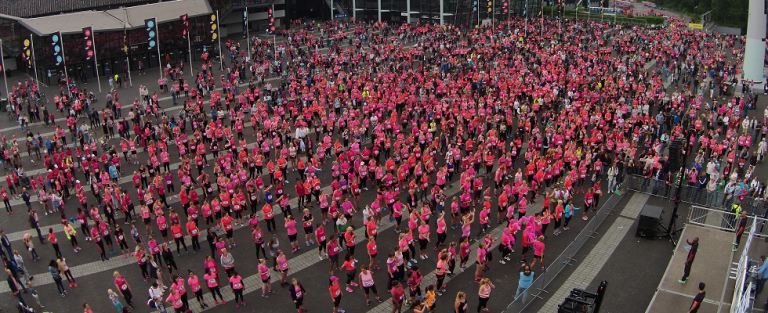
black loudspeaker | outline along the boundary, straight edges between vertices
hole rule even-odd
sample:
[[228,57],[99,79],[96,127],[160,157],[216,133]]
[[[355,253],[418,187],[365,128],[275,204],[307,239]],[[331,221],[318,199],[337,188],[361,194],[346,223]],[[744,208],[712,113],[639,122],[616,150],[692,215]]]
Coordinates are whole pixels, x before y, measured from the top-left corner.
[[678,138],[671,142],[669,146],[669,153],[668,157],[669,167],[669,171],[676,173],[679,171],[681,166],[683,166],[681,156],[682,158],[682,150],[685,146],[685,142],[680,136]]
[[645,205],[642,210],[638,220],[638,226],[636,232],[636,237],[653,237],[657,236],[658,232],[658,226],[660,225],[662,216],[663,208],[657,206]]
[[558,305],[558,313],[598,313],[604,296],[607,285],[607,281],[602,281],[598,288],[597,293],[594,293],[580,289],[574,288],[569,295],[562,303]]

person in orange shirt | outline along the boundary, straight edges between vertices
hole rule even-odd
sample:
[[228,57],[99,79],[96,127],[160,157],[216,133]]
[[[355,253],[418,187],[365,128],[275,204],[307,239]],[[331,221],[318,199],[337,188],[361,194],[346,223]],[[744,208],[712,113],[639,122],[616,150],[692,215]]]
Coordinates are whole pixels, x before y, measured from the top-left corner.
[[234,218],[229,215],[228,211],[225,211],[225,215],[221,220],[221,224],[224,229],[226,233],[226,241],[229,243],[228,248],[231,249],[237,245],[234,243],[233,232],[233,228],[234,228],[233,224]]

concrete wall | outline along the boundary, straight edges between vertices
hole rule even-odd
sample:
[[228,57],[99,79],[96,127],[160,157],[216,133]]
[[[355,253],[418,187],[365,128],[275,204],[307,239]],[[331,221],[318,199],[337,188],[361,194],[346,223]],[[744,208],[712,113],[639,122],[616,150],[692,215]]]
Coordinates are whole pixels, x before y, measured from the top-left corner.
[[742,30],[739,28],[720,26],[716,26],[712,29],[716,32],[722,33],[723,34],[738,35],[742,35]]

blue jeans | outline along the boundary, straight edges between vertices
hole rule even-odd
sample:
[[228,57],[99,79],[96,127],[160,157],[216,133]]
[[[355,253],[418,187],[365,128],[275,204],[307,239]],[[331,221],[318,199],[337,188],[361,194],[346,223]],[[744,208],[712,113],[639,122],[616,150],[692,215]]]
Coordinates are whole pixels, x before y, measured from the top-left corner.
[[529,291],[529,288],[526,288],[518,286],[515,297],[516,299],[520,294],[522,289],[522,294],[523,294],[521,299],[522,303],[526,303]]
[[756,293],[755,295],[758,296],[756,295],[760,294],[763,289],[765,284],[768,279],[768,277],[764,277],[757,282]]
[[716,192],[707,192],[706,201],[706,206],[712,205],[713,203],[713,199],[715,198]]
[[723,197],[723,193],[721,192],[714,192],[714,201],[713,206],[718,207],[722,206],[721,205],[721,201]]
[[658,179],[654,179],[654,183],[653,188],[651,192],[653,194],[655,194],[659,192],[660,182]]
[[648,187],[650,183],[650,179],[648,178],[643,178],[643,181],[640,190],[641,192],[645,192],[646,188]]

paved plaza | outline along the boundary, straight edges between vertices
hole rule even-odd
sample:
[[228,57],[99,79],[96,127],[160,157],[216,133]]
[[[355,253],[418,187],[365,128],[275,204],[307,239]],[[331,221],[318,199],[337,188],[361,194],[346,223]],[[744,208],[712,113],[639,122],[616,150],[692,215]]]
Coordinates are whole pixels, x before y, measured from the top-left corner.
[[[527,312],[555,312],[564,295],[572,288],[594,289],[601,280],[609,281],[609,292],[601,312],[644,312],[672,255],[673,246],[665,240],[636,239],[632,236],[639,211],[645,203],[671,208],[672,202],[629,191],[580,252],[573,266],[566,268],[542,295],[544,299],[534,299]],[[107,289],[116,289],[111,273],[119,270],[133,289],[135,312],[155,312],[146,305],[150,284],[141,279],[142,273],[134,257],[107,253],[109,260],[100,261],[98,245],[84,240],[77,227],[81,251],[72,251],[58,213],[45,215],[34,193],[31,206],[40,214],[40,229],[47,234],[49,227],[56,234],[63,254],[77,283],[71,287],[65,279],[66,297],[61,297],[48,270],[49,261],[56,258],[51,243],[41,244],[28,222],[27,208],[20,198],[10,199],[14,214],[0,217],[0,230],[4,231],[13,249],[19,251],[44,308],[39,308],[29,293],[22,294],[23,299],[39,312],[82,312],[82,303],[87,302],[94,312],[113,312],[115,308],[108,298]],[[280,275],[272,270],[271,282],[275,292],[267,299],[260,296],[262,283],[257,270],[256,248],[251,237],[251,227],[234,226],[235,248],[231,249],[239,275],[243,277],[245,305],[235,309],[234,294],[228,286],[221,288],[227,303],[215,306],[207,288],[203,287],[209,308],[201,308],[188,289],[190,308],[193,312],[295,312],[287,287],[280,286]],[[292,254],[279,206],[275,206],[277,229],[275,233],[291,267],[287,279],[296,278],[306,288],[304,304],[311,312],[332,312],[332,303],[328,293],[329,261],[318,257],[316,244],[307,246],[299,229],[299,250]],[[399,233],[394,230],[395,223],[386,218],[390,211],[384,211],[385,216],[377,226],[378,265],[382,268],[373,272],[383,303],[374,300],[367,306],[362,290],[356,287],[352,293],[343,290],[346,275],[341,271],[335,270],[344,294],[341,305],[348,313],[366,312],[387,313],[392,311],[391,295],[386,289],[386,255],[396,247]],[[494,258],[484,276],[490,278],[495,287],[488,303],[489,312],[502,312],[513,299],[518,285],[522,238],[518,233],[510,262],[499,264],[498,245],[506,224],[496,224],[496,214],[491,214],[489,233],[497,239],[492,247]],[[456,268],[455,275],[446,279],[446,291],[437,298],[435,312],[452,312],[457,291],[467,292],[468,312],[475,312],[478,301],[478,284],[474,282],[475,258],[479,242],[472,239],[467,269]],[[139,96],[139,86],[147,86],[151,92],[157,90],[157,68],[149,68],[144,76],[132,71],[132,85],[117,89],[122,104],[123,116],[133,107],[133,99]],[[17,140],[23,148],[27,131],[47,139],[54,135],[54,128],[34,122],[24,131],[12,118],[0,115],[0,134],[8,140]],[[552,260],[564,250],[587,223],[577,211],[568,230],[557,236],[547,233],[545,261]],[[204,237],[201,250],[176,255],[176,244],[170,244],[179,272],[186,280],[189,269],[202,278],[205,257],[213,252]],[[358,266],[368,264],[363,216],[359,212],[350,220],[355,227]],[[417,265],[423,275],[422,288],[434,283],[438,253],[430,243],[426,260],[419,259]],[[140,166],[123,161],[118,184],[130,192],[136,202],[136,191],[133,186],[133,174]],[[167,93],[159,93],[159,105],[167,116],[178,116],[185,98],[178,98],[176,105]],[[31,177],[48,173],[42,162],[30,158],[22,148],[21,158],[24,170]],[[99,101],[91,105],[100,111],[105,108],[107,84],[102,78],[103,93],[99,94],[95,79],[90,78],[87,84],[77,83],[95,94]],[[332,193],[333,170],[331,160],[327,160],[317,174],[327,195]],[[175,190],[182,188],[175,171],[182,165],[177,145],[169,145],[170,165]],[[0,304],[4,312],[14,312],[17,299],[3,282],[0,286]],[[290,202],[294,215],[299,216],[295,188],[299,173],[289,171],[284,189],[292,196]],[[41,261],[30,260],[22,240],[26,232],[31,234]],[[444,188],[446,199],[462,196],[462,188],[457,174],[451,186]],[[59,94],[60,86],[41,86],[49,101],[45,104],[49,110],[54,110],[53,97]],[[370,187],[360,195],[361,207],[371,203],[377,198],[376,187]],[[68,217],[72,217],[80,206],[75,195],[63,204]],[[767,97],[760,95],[757,110],[748,112],[750,117],[762,119]],[[459,242],[463,231],[448,227],[446,243]],[[249,149],[259,143],[247,122],[244,133]],[[169,195],[168,204],[177,211],[182,209],[181,199]],[[83,184],[89,205],[99,204],[87,184]],[[17,73],[7,79],[10,85],[29,78]],[[768,177],[764,164],[755,168],[753,176]],[[540,197],[529,208],[529,215],[541,209]],[[514,169],[526,168],[521,150]],[[493,174],[484,177],[483,186],[494,186]],[[139,161],[146,164],[148,153],[139,147]],[[309,211],[320,221],[320,210],[316,203]],[[680,312],[687,309],[688,303],[683,303],[667,312]],[[145,241],[146,236],[143,224],[138,220],[136,226]],[[128,231],[121,212],[116,221],[124,230]],[[644,66],[644,70],[658,70],[653,60]],[[113,136],[108,143],[119,148],[119,136]],[[583,207],[583,194],[574,197],[578,207]],[[76,171],[74,179],[85,182],[82,171]],[[269,77],[268,82],[278,86],[280,77]],[[372,147],[371,140],[362,140],[362,147]],[[606,194],[597,204],[597,209],[609,198]],[[679,216],[685,216],[688,208],[684,203]],[[222,73],[216,65],[212,76],[217,77]],[[402,45],[407,49],[417,44],[412,41]],[[101,128],[92,130],[98,137],[102,137]],[[286,38],[277,37],[277,44],[286,43]],[[498,199],[495,195],[492,200],[494,213]],[[472,227],[472,238],[477,232],[476,222]],[[213,177],[212,168],[206,166],[205,171]],[[55,121],[59,125],[66,125],[62,118]],[[607,184],[603,182],[603,191],[608,195]],[[329,53],[327,49],[318,49],[317,53]],[[399,195],[406,202],[407,191]],[[680,88],[666,84],[670,91]],[[540,273],[542,269],[537,265],[533,272]],[[440,155],[438,167],[445,163]],[[128,239],[131,251],[136,246]],[[157,225],[153,222],[153,230],[158,233]],[[66,143],[75,146],[69,137]],[[195,61],[194,68],[202,66]],[[491,173],[499,167],[497,162]],[[527,262],[533,261],[529,253]],[[228,117],[223,124],[229,125]]]

